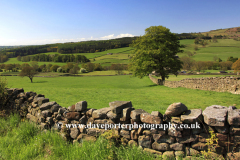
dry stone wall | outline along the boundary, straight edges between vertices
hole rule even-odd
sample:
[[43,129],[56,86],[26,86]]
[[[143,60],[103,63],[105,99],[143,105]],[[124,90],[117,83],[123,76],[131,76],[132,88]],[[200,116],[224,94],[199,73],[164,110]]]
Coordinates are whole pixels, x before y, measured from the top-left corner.
[[[51,129],[58,130],[60,135],[65,139],[76,143],[85,140],[91,140],[95,141],[99,135],[112,128],[107,129],[95,126],[112,125],[118,126],[113,128],[113,132],[130,145],[137,145],[145,151],[155,154],[176,158],[180,156],[187,157],[196,155],[208,150],[207,140],[210,136],[209,131],[214,131],[218,140],[214,152],[210,154],[219,158],[226,157],[230,159],[236,158],[240,153],[240,109],[237,109],[233,106],[228,107],[216,105],[209,106],[203,111],[200,109],[188,109],[183,103],[174,103],[169,106],[164,114],[157,111],[147,112],[142,109],[134,109],[131,101],[115,101],[109,103],[109,107],[98,109],[87,108],[87,101],[80,101],[68,108],[62,107],[54,101],[51,101],[43,95],[32,92],[26,92],[22,89],[13,88],[7,89],[8,95],[6,106],[17,111],[22,116],[37,124],[43,129]],[[69,129],[69,124],[74,124]],[[121,123],[121,127],[116,125]]]
[[[225,77],[215,77],[197,78],[189,78],[178,81],[165,81],[164,85],[168,87],[175,88],[179,87],[183,87],[192,89],[196,89],[212,91],[223,92],[229,92],[235,94],[240,94],[240,77],[232,77],[229,76]],[[160,84],[158,79],[153,77],[150,74],[149,76],[150,78],[153,82],[154,83],[159,85]]]

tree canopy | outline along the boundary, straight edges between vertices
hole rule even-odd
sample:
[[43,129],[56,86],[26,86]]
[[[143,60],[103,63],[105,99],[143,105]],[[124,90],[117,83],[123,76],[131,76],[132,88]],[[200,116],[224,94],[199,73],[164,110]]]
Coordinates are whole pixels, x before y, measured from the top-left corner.
[[168,78],[170,73],[177,75],[177,71],[182,68],[182,63],[176,56],[177,53],[182,52],[180,43],[177,36],[175,34],[171,33],[169,29],[165,27],[161,26],[152,26],[144,30],[145,34],[134,40],[131,46],[135,49],[133,50],[134,56],[130,60],[130,70],[133,72],[133,76],[136,76],[140,78],[149,75],[153,70],[161,76],[163,83],[165,80],[165,78]]
[[23,67],[21,72],[20,72],[19,76],[24,77],[25,76],[29,77],[29,78],[31,81],[32,84],[32,80],[35,75],[39,73],[32,67],[28,66],[25,67]]

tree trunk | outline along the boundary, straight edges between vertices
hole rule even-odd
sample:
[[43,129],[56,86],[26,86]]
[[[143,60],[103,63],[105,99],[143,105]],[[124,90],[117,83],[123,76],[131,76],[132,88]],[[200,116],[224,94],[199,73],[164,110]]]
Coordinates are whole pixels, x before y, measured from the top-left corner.
[[165,76],[161,76],[161,82],[160,80],[159,85],[164,85],[165,80]]
[[32,84],[32,78],[30,78],[31,82]]

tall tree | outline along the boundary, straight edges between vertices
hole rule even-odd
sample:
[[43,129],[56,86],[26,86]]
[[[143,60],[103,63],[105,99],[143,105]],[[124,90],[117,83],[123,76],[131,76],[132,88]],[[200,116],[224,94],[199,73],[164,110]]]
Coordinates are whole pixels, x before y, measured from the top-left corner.
[[140,78],[149,75],[152,71],[156,71],[161,77],[163,83],[170,73],[177,75],[177,71],[182,68],[182,63],[176,56],[177,53],[182,52],[180,43],[177,36],[175,34],[171,33],[169,29],[165,27],[161,26],[152,26],[144,30],[145,34],[136,39],[131,46],[135,49],[133,50],[134,56],[130,60],[129,69],[133,72],[133,76],[136,76]]
[[27,66],[23,68],[22,69],[22,70],[19,75],[19,76],[24,77],[26,76],[29,77],[29,78],[31,81],[32,84],[32,80],[35,75],[39,73],[32,67],[28,66]]

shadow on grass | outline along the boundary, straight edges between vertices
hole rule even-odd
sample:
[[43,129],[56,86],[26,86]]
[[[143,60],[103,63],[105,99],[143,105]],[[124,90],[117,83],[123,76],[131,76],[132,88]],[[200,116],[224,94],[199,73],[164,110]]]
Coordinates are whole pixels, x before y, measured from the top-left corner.
[[157,84],[151,84],[153,85],[149,85],[146,87],[150,87],[159,86]]
[[45,83],[49,81],[38,81],[34,82],[33,80],[33,83]]

